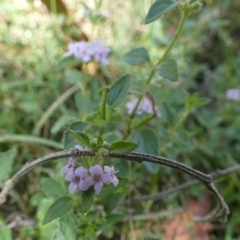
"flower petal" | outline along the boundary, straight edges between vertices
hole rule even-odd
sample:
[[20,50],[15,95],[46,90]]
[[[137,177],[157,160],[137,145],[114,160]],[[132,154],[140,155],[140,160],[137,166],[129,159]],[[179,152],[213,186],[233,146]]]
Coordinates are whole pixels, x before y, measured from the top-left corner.
[[70,194],[74,194],[77,189],[77,185],[75,183],[71,182],[69,186],[68,190]]
[[102,175],[102,167],[100,165],[96,165],[91,167],[90,167],[89,171],[91,175]]
[[98,194],[99,194],[103,186],[103,182],[99,181],[100,182],[96,182],[94,185],[95,193]]
[[62,167],[61,171],[62,173],[66,173],[70,170],[72,169],[68,166],[70,165],[64,165],[66,166]]
[[113,178],[111,174],[107,173],[105,174],[103,174],[102,177],[102,181],[105,183],[110,184],[111,183]]
[[75,175],[76,173],[79,177],[80,176],[81,179],[85,178],[87,176],[88,170],[83,167],[79,167],[75,169]]
[[79,184],[80,185],[78,185],[80,190],[84,191],[88,189],[91,185],[89,184],[90,182],[85,179],[82,179]]
[[68,171],[65,177],[65,180],[69,181],[70,183],[74,177],[74,173],[73,168],[72,170]]
[[113,186],[117,186],[119,182],[119,179],[115,176],[113,176],[112,183],[115,185]]

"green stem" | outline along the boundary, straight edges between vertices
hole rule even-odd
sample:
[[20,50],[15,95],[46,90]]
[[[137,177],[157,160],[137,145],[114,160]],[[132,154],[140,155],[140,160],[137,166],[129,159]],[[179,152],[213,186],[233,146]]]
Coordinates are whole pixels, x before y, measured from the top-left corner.
[[131,129],[135,129],[139,128],[150,121],[151,120],[155,118],[155,115],[152,115],[144,119],[140,122],[132,127]]
[[[182,9],[182,17],[177,29],[175,33],[173,38],[170,43],[162,57],[160,58],[157,64],[153,66],[151,71],[147,80],[147,85],[149,85],[155,73],[156,69],[156,67],[162,63],[167,56],[171,50],[173,46],[180,34],[183,28],[183,27],[188,15],[188,11]],[[137,109],[144,96],[144,94],[140,96],[136,105],[134,108],[134,109],[130,116],[130,120],[127,127],[126,133],[123,138],[125,140],[129,136],[131,132],[131,128],[132,122],[136,114]]]
[[103,93],[102,97],[102,101],[101,106],[102,116],[103,120],[106,120],[106,109],[107,99],[109,91],[109,88],[106,88]]
[[187,111],[185,111],[182,115],[178,122],[175,124],[173,128],[169,130],[169,131],[165,137],[161,142],[161,146],[162,146],[160,150],[160,153],[164,152],[165,148],[164,145],[172,136],[178,129],[182,124],[187,117],[189,112]]
[[171,41],[165,52],[161,58],[159,59],[158,63],[154,66],[153,67],[151,71],[148,79],[147,82],[148,86],[150,84],[152,77],[153,77],[156,70],[156,67],[162,63],[167,56],[171,50],[174,44],[178,38],[183,28],[183,27],[188,15],[188,13],[187,11],[183,11],[181,20],[175,33],[174,36]]

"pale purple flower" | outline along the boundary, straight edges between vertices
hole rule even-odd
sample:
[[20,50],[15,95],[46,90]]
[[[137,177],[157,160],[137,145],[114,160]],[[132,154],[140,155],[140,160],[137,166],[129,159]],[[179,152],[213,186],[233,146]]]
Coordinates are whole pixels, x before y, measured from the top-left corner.
[[226,99],[231,100],[237,101],[240,100],[240,90],[238,89],[228,89],[226,93]]
[[96,40],[97,41],[93,41],[91,45],[92,49],[94,53],[94,59],[96,62],[100,62],[105,65],[108,65],[109,64],[109,60],[107,58],[110,51],[110,49],[106,47],[105,48],[102,42],[103,41]]
[[90,176],[86,178],[86,181],[89,186],[90,186],[94,185],[94,189],[96,194],[99,194],[103,186],[103,183],[110,183],[112,181],[112,177],[108,174],[103,174],[103,171],[101,166],[100,165],[96,165],[91,167],[90,166],[89,173],[90,171]]
[[[136,112],[138,116],[139,115],[140,115],[144,112],[148,114],[154,114],[154,110],[159,118],[161,117],[161,114],[156,106],[153,106],[152,102],[146,97],[144,98],[143,98],[138,107]],[[137,104],[138,100],[137,98],[136,98],[131,101],[126,103],[126,105],[125,105],[127,109],[128,114],[131,114]],[[152,108],[154,107],[154,109]]]
[[77,189],[78,188],[83,191],[87,190],[89,187],[88,183],[86,182],[86,178],[88,173],[87,169],[86,169],[83,167],[79,167],[74,170],[70,171],[69,170],[65,177],[66,180],[70,182],[71,182],[68,189],[69,193],[71,194],[75,193],[75,192]]
[[68,46],[68,51],[63,55],[68,56],[74,55],[76,59],[80,59],[84,62],[89,62],[93,57],[96,62],[100,62],[105,65],[107,65],[109,64],[109,60],[107,58],[110,51],[110,49],[104,46],[102,42],[103,41],[96,40],[91,43],[85,41],[81,41],[73,43],[69,43]]
[[92,49],[89,45],[88,42],[84,41],[78,41],[80,42],[70,43],[69,42],[68,48],[69,48],[65,55],[66,56],[74,55],[76,59],[80,59],[84,62],[89,62],[91,59],[91,57],[93,54],[94,53]]
[[115,176],[115,172],[116,173],[119,171],[115,171],[114,168],[115,167],[104,166],[105,175],[106,175],[110,176],[111,180],[112,181],[108,183],[113,183],[115,187],[116,186],[117,186],[119,182],[118,178]]
[[77,145],[76,144],[75,149],[81,150],[80,151],[84,149],[81,145]]
[[68,162],[68,164],[63,167],[62,166],[61,172],[64,173],[68,173],[69,171],[73,171],[75,166],[75,163],[77,158],[75,157],[69,157]]
[[[74,170],[75,165],[76,161],[77,158],[75,157],[69,157],[68,162],[68,164],[63,167],[62,166],[61,172],[64,173],[68,173],[68,171],[70,171]],[[81,145],[77,145],[76,144],[75,149],[81,150],[79,151],[83,150],[83,147]]]

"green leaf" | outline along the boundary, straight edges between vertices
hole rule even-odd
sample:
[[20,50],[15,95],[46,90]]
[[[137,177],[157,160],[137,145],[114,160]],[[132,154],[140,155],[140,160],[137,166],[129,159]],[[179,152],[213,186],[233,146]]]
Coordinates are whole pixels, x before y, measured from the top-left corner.
[[68,81],[70,83],[75,84],[79,84],[81,81],[82,77],[82,73],[80,71],[73,69],[69,69],[65,71],[64,75]]
[[97,140],[97,144],[99,147],[102,146],[104,141],[103,140],[102,136],[99,135]]
[[58,119],[54,124],[51,129],[51,134],[54,134],[58,132],[66,125],[71,121],[75,119],[75,117],[67,115],[64,115]]
[[191,95],[186,95],[185,98],[185,106],[187,111],[189,112],[201,106],[208,104],[210,101],[210,99],[206,98],[200,98],[197,94],[193,94]]
[[17,152],[17,148],[15,146],[7,151],[3,152],[0,153],[0,183],[8,179],[12,170],[14,159],[16,156]]
[[65,57],[59,61],[59,62],[55,68],[55,70],[59,71],[60,70],[73,64],[77,62],[77,61],[74,56],[68,56],[70,57]]
[[93,191],[94,190],[90,189],[86,191],[82,191],[81,198],[82,198],[81,207],[81,211],[84,213],[88,211],[91,207],[93,202]]
[[64,190],[61,184],[58,182],[50,178],[42,178],[40,182],[41,182],[42,189],[44,193],[47,197],[53,198],[55,199],[60,197],[64,195]]
[[129,74],[125,74],[119,79],[115,82],[114,82],[109,91],[108,100],[108,105],[113,108],[123,101],[128,93],[130,85],[131,79],[131,75]]
[[[64,149],[69,149],[73,147],[74,145],[78,144],[78,142],[70,133],[66,131],[64,135]],[[78,121],[71,123],[69,127],[71,130],[78,131],[83,131],[89,124],[88,122]]]
[[106,218],[109,223],[114,224],[121,221],[125,218],[125,214],[110,214],[112,215],[108,215]]
[[24,142],[29,142],[29,143],[38,145],[40,144],[51,147],[59,149],[63,149],[63,145],[58,142],[55,142],[55,141],[39,137],[31,136],[32,135],[16,134],[2,134],[0,137],[0,143],[3,142],[9,141],[10,142],[17,142],[15,141]]
[[68,128],[65,128],[73,137],[82,144],[88,147],[90,147],[90,140],[88,136],[84,133],[79,131],[74,131]]
[[78,228],[76,219],[75,215],[69,212],[59,218],[58,223],[59,230],[64,237],[64,239],[76,239],[77,231],[78,233]]
[[126,153],[130,152],[136,148],[137,146],[137,144],[133,142],[121,141],[117,141],[119,142],[115,142],[111,144],[110,151],[116,153]]
[[[138,143],[138,147],[137,150],[142,153],[146,153],[156,155],[158,155],[158,151],[159,147],[158,140],[156,133],[153,130],[149,129],[141,129],[140,131],[135,134],[134,138],[137,143]],[[158,171],[159,165],[154,163],[144,161],[143,163],[151,173],[155,173]]]
[[74,202],[75,201],[71,198],[67,196],[64,196],[60,198],[54,201],[54,202],[49,208],[44,218],[42,223],[43,225],[48,223],[57,218],[60,217],[71,209]]
[[132,50],[123,56],[122,59],[131,65],[137,65],[145,63],[149,61],[150,60],[149,55],[147,49],[143,48],[137,48]]
[[173,114],[171,109],[167,103],[165,102],[163,102],[163,106],[164,110],[167,120],[170,124],[174,123],[175,118],[174,120],[174,114]]
[[178,79],[178,69],[176,61],[173,59],[168,59],[164,61],[163,62],[158,68],[157,66],[157,70],[159,73],[159,75],[163,76],[163,77],[168,79],[172,81],[177,81]]
[[91,97],[90,91],[83,91],[85,92],[82,92],[78,93],[80,92],[75,93],[74,97],[75,101],[75,103],[81,115],[83,115],[89,113],[91,110],[90,105],[91,101],[90,97]]
[[2,225],[0,229],[0,239],[5,240],[10,240],[14,239],[12,237],[12,233],[10,228],[8,227],[6,227]]
[[180,3],[181,2],[176,2],[172,0],[158,0],[153,3],[153,4],[150,8],[145,19],[145,24],[147,24],[154,21],[160,17],[164,14],[165,14],[177,7]]
[[116,194],[112,194],[105,199],[104,202],[104,209],[107,214],[110,214],[112,211],[117,205],[121,197],[121,194],[117,193]]

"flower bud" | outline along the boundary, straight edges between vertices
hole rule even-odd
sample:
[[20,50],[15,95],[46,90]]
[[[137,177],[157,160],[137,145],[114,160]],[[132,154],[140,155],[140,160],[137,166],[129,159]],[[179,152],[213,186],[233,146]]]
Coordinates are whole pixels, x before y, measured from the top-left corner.
[[97,147],[97,138],[93,138],[90,143],[91,147],[93,148]]
[[110,150],[111,145],[107,142],[105,141],[104,140],[103,147],[104,148],[108,150]]
[[100,152],[100,156],[105,157],[107,156],[109,152],[108,151],[107,149],[103,148],[101,148],[99,154]]
[[202,5],[200,2],[196,2],[190,5],[190,8],[192,11],[196,11],[201,9]]

